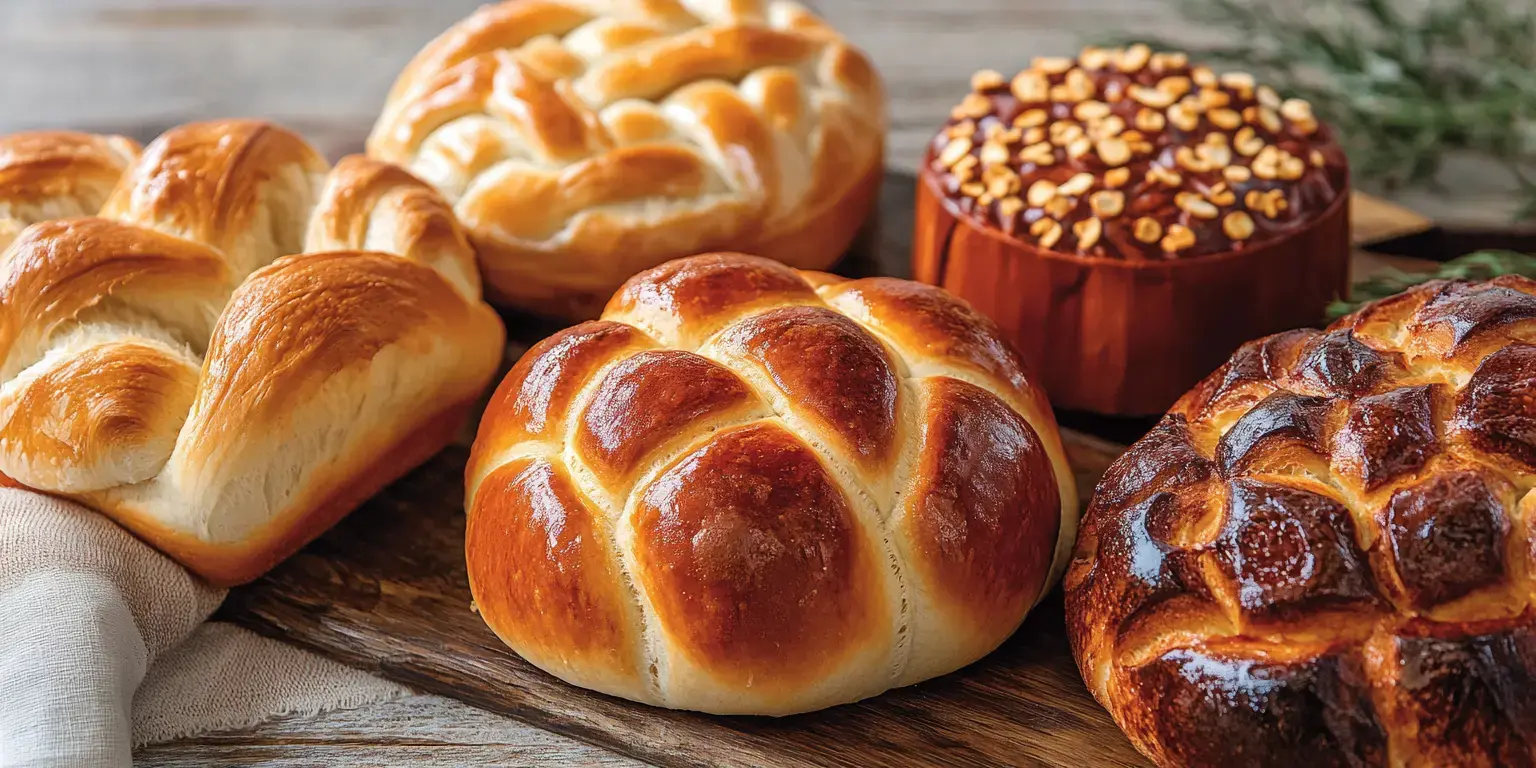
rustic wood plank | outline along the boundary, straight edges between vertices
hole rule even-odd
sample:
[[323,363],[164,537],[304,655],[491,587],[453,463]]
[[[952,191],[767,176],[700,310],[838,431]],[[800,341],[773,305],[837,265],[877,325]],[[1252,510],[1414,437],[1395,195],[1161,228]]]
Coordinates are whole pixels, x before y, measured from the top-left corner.
[[624,768],[641,765],[634,760],[439,696],[417,695],[364,708],[305,716],[284,716],[258,726],[143,748],[135,754],[136,765],[152,768],[191,768],[211,765],[332,766],[412,765],[417,766],[490,766]]

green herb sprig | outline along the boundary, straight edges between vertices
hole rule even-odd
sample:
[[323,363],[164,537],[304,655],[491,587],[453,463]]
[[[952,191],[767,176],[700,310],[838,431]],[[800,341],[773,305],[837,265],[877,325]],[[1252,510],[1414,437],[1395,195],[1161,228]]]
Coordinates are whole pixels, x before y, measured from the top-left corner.
[[1218,30],[1217,43],[1138,38],[1158,48],[1190,50],[1191,55],[1221,67],[1247,69],[1285,93],[1311,100],[1318,115],[1337,129],[1356,175],[1387,190],[1404,185],[1432,185],[1444,157],[1454,150],[1493,157],[1509,170],[1521,189],[1517,218],[1536,218],[1536,17],[1536,4],[1503,0],[1428,0],[1424,3],[1404,3],[1393,0],[1314,0],[1280,4],[1269,0],[1178,0],[1177,7],[1196,26]]
[[1505,250],[1484,250],[1465,255],[1446,262],[1433,272],[1406,272],[1395,269],[1388,269],[1369,279],[1353,284],[1350,301],[1336,300],[1327,307],[1327,319],[1331,321],[1357,310],[1366,303],[1400,293],[1414,286],[1437,279],[1487,280],[1497,276],[1513,274],[1536,278],[1536,256]]

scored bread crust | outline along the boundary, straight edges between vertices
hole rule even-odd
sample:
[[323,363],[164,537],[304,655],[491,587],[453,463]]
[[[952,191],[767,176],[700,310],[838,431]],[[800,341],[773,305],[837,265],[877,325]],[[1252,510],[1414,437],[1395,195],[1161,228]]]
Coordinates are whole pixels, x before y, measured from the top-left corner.
[[941,289],[889,278],[846,280],[737,254],[713,254],[669,262],[627,282],[602,317],[560,332],[531,349],[508,374],[483,416],[467,470],[467,562],[478,611],[505,642],[529,661],[568,682],[649,704],[717,713],[784,715],[849,702],[952,671],[987,654],[1012,633],[1063,568],[1076,529],[1076,493],[1051,410],[1023,363],[987,320]]
[[597,315],[608,296],[630,275],[677,257],[721,249],[750,251],[805,269],[826,269],[844,253],[871,210],[881,181],[886,116],[883,87],[868,58],[806,8],[784,0],[581,2],[573,0],[512,0],[483,7],[429,44],[398,77],[368,143],[370,155],[404,166],[443,191],[472,235],[492,298],[550,314],[586,319]]
[[1251,342],[1182,399],[1154,429],[1111,466],[1094,494],[1066,583],[1070,641],[1087,685],[1141,750],[1164,766],[1271,765],[1536,766],[1536,612],[1532,608],[1536,449],[1536,280],[1502,276],[1487,283],[1435,281],[1370,305],[1321,331],[1300,329]]
[[286,130],[255,121],[223,121],[175,127],[144,149],[123,138],[52,132],[0,137],[0,413],[0,470],[10,483],[76,499],[102,511],[213,583],[227,585],[252,580],[449,441],[494,373],[505,342],[500,319],[482,300],[471,248],[446,203],[430,187],[401,170],[357,155],[332,168],[303,140]]

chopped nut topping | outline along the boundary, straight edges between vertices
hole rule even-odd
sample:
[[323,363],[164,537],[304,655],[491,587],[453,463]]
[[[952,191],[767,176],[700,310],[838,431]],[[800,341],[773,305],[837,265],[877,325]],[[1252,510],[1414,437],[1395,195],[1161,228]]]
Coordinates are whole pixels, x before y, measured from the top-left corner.
[[[1292,197],[1308,200],[1308,217],[1316,200],[1326,204],[1344,179],[1333,139],[1318,123],[1311,105],[1303,99],[1286,99],[1245,72],[1218,74],[1206,67],[1190,65],[1184,53],[1154,53],[1144,44],[1121,49],[1085,48],[1077,58],[1041,58],[1017,75],[984,68],[971,75],[970,88],[931,147],[933,161],[924,173],[943,175],[959,200],[970,200],[965,210],[1019,236],[1028,227],[1041,246],[1100,256],[1134,258],[1140,250],[1168,258],[1210,255],[1229,243],[1281,236],[1293,227],[1257,228],[1261,216],[1282,221]],[[1298,183],[1321,184],[1323,196],[1296,190]]]
[[1157,242],[1162,235],[1162,227],[1158,221],[1150,217],[1143,217],[1136,220],[1133,226],[1133,234],[1136,239],[1144,243],[1149,243]]
[[1259,122],[1264,128],[1272,133],[1277,134],[1283,130],[1283,125],[1278,114],[1274,110],[1267,107],[1260,107],[1258,111]]
[[1117,57],[1117,68],[1123,72],[1134,73],[1140,70],[1149,62],[1151,55],[1151,49],[1144,44],[1137,43],[1129,47]]
[[1255,232],[1255,224],[1250,215],[1243,211],[1234,211],[1229,213],[1223,218],[1222,225],[1223,232],[1231,239],[1235,241],[1247,240]]
[[952,115],[955,119],[972,118],[981,118],[990,112],[992,108],[991,100],[980,94],[970,92],[953,111]]
[[1153,54],[1149,65],[1156,71],[1164,71],[1174,69],[1182,69],[1188,65],[1188,56],[1181,52],[1164,52]]
[[1099,240],[1103,229],[1102,222],[1097,218],[1088,218],[1073,224],[1073,230],[1078,239],[1078,247],[1082,250],[1091,249]]
[[1205,219],[1214,219],[1220,214],[1216,206],[1205,200],[1195,193],[1189,192],[1179,192],[1175,198],[1175,203],[1180,209],[1198,218]]
[[1110,106],[1102,102],[1094,101],[1084,101],[1076,105],[1073,110],[1074,117],[1083,121],[1101,119],[1109,115],[1111,110]]
[[1161,247],[1168,252],[1175,252],[1188,248],[1196,243],[1196,237],[1193,231],[1187,227],[1180,224],[1173,224],[1168,227],[1168,234],[1161,240]]
[[1227,186],[1226,182],[1219,182],[1212,187],[1206,196],[1213,203],[1220,206],[1228,206],[1233,205],[1236,201],[1236,194]]
[[1131,159],[1131,149],[1129,145],[1124,139],[1117,137],[1111,137],[1099,142],[1097,149],[1099,157],[1103,162],[1111,167],[1122,166]]
[[946,135],[950,138],[958,138],[963,137],[969,139],[973,137],[976,130],[976,124],[972,119],[967,119],[950,126],[946,131]]
[[1093,173],[1078,173],[1057,187],[1057,195],[1080,196],[1091,189],[1095,179]]
[[1019,198],[1015,196],[1009,196],[1003,198],[998,201],[998,213],[1001,218],[1005,220],[1011,219],[1019,213],[1025,206],[1024,202]]
[[1187,107],[1181,102],[1170,107],[1167,111],[1167,117],[1169,122],[1181,131],[1190,132],[1196,130],[1199,124],[1199,114]]
[[1171,187],[1177,187],[1181,185],[1183,180],[1181,175],[1176,172],[1161,166],[1154,165],[1149,167],[1146,176],[1149,181],[1161,183]]
[[1182,76],[1165,77],[1156,84],[1156,90],[1165,93],[1175,100],[1189,93],[1193,88],[1192,82],[1188,77]]
[[1069,122],[1056,122],[1049,126],[1050,142],[1058,146],[1064,146],[1083,136],[1084,132],[1080,124]]
[[1138,109],[1134,119],[1136,128],[1142,132],[1153,133],[1162,130],[1166,123],[1166,119],[1161,112],[1146,108]]
[[1001,73],[990,69],[984,69],[973,73],[971,80],[971,86],[974,91],[984,91],[1002,87],[1008,83]]
[[949,169],[961,183],[972,180],[976,168],[979,164],[979,158],[974,155],[967,155]]
[[1037,108],[1026,110],[1015,117],[1012,124],[1017,127],[1024,128],[1030,128],[1043,125],[1048,121],[1049,116],[1046,110]]
[[1164,109],[1172,105],[1177,97],[1161,90],[1133,84],[1128,88],[1128,95],[1142,105],[1155,109]]
[[1052,181],[1042,179],[1034,182],[1029,188],[1026,198],[1030,205],[1036,207],[1042,207],[1057,195],[1057,187]]
[[1067,197],[1057,196],[1044,206],[1044,210],[1053,217],[1058,218],[1065,218],[1074,206],[1073,201]]
[[1219,79],[1220,84],[1229,88],[1243,92],[1250,91],[1255,88],[1255,78],[1250,73],[1242,72],[1229,72],[1221,75]]
[[1039,238],[1039,246],[1046,248],[1052,248],[1062,235],[1062,228],[1059,222],[1048,218],[1042,218],[1035,221],[1030,228],[1030,234]]
[[1124,210],[1124,194],[1114,190],[1101,190],[1090,196],[1089,203],[1095,215],[1101,218],[1115,218]]
[[973,145],[971,139],[962,137],[951,141],[943,150],[938,157],[940,165],[947,168],[953,166],[972,151]]
[[1243,123],[1241,115],[1237,112],[1233,110],[1225,108],[1219,108],[1211,111],[1208,115],[1208,117],[1214,125],[1225,130],[1234,130],[1240,127]]
[[1036,57],[1032,63],[1032,69],[1038,70],[1046,74],[1060,74],[1072,69],[1075,65],[1074,59],[1063,57]]
[[1109,64],[1110,58],[1110,53],[1105,49],[1091,46],[1083,49],[1079,56],[1079,62],[1085,69],[1097,70],[1105,68]]
[[1263,139],[1258,136],[1251,126],[1245,126],[1236,133],[1233,139],[1233,146],[1242,156],[1252,156],[1262,151],[1266,145]]
[[1010,87],[1011,92],[1019,101],[1028,103],[1045,101],[1049,94],[1050,86],[1049,81],[1045,75],[1039,72],[1027,70],[1019,73],[1011,82]]
[[1040,166],[1048,166],[1054,164],[1055,158],[1054,149],[1049,143],[1039,142],[1028,146],[1020,152],[1019,156],[1021,160]]

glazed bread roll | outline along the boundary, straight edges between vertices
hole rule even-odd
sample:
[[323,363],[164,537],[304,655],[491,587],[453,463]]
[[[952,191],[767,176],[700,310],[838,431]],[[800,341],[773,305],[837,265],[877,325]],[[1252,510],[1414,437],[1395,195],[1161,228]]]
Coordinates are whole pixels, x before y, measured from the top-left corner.
[[853,701],[955,670],[990,652],[1013,632],[1063,567],[1077,526],[1074,487],[1051,411],[1023,364],[987,320],[939,289],[885,277],[848,281],[743,255],[715,254],[674,261],[634,277],[614,296],[602,318],[561,332],[531,349],[504,380],[483,418],[467,472],[467,562],[478,611],[505,642],[532,663],[568,682],[644,703],[709,712],[782,715]]
[[650,0],[646,2],[578,2],[574,0],[511,0],[483,8],[430,43],[401,74],[367,145],[372,156],[399,164],[441,189],[471,233],[492,298],[549,314],[583,319],[595,317],[610,294],[629,276],[670,259],[718,249],[748,250],[802,268],[823,269],[840,258],[871,210],[881,178],[885,117],[883,88],[868,59],[804,7],[784,0]]
[[367,497],[441,448],[457,430],[498,366],[505,336],[497,315],[482,301],[472,251],[447,205],[429,187],[398,168],[356,156],[332,168],[298,136],[268,124],[230,120],[171,129],[142,152],[126,138],[52,132],[0,138],[0,237],[7,246],[0,260],[0,470],[11,483],[76,499],[95,507],[213,583],[227,585],[251,580],[325,529]]
[[1141,750],[1161,766],[1536,766],[1536,614],[1532,607],[1536,516],[1536,281],[1507,276],[1484,284],[1436,281],[1368,306],[1325,330],[1292,331],[1253,342],[1183,398],[1156,428],[1111,467],[1095,493],[1066,583],[1070,638],[1087,685]]

